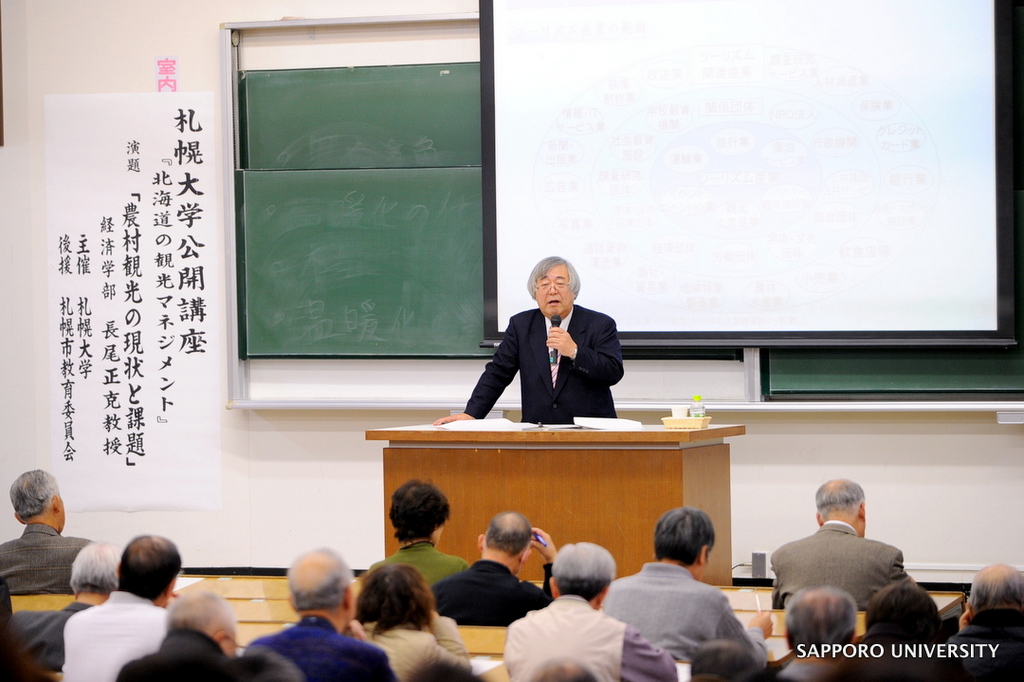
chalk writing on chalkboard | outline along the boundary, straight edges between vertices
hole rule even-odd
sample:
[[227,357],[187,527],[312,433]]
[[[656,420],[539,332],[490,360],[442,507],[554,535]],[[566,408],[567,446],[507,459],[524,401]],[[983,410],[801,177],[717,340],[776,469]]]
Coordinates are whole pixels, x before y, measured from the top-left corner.
[[245,172],[242,178],[245,231],[243,235],[245,335],[248,356],[425,355],[479,355],[483,320],[480,169],[421,169],[417,170]]

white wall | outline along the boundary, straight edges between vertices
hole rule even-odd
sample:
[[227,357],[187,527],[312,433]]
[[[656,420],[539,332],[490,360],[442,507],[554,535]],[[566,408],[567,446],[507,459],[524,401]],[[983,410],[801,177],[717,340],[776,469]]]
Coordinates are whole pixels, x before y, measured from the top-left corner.
[[[52,93],[153,92],[155,58],[172,54],[180,59],[182,90],[215,92],[221,107],[218,32],[221,23],[278,19],[283,16],[319,17],[476,11],[475,0],[351,0],[347,2],[262,0],[183,0],[169,4],[119,0],[0,0],[6,145],[0,149],[1,290],[5,292],[0,329],[0,431],[4,436],[0,459],[0,488],[25,469],[50,466],[48,367],[45,356],[47,259],[43,143],[43,97]],[[813,492],[821,481],[841,475],[859,480],[868,492],[869,535],[900,545],[921,580],[970,580],[970,567],[999,561],[1024,566],[1024,506],[1021,426],[996,426],[994,412],[934,413],[782,413],[753,411],[723,413],[719,421],[747,424],[748,435],[733,440],[733,563],[813,530]],[[322,544],[336,547],[358,568],[382,556],[384,536],[380,443],[363,440],[365,429],[430,422],[436,410],[268,411],[225,410],[209,416],[222,427],[223,509],[218,512],[79,513],[70,519],[66,533],[121,543],[142,532],[163,533],[178,542],[188,566],[284,566],[299,552]],[[1,514],[0,539],[15,536],[21,530],[10,514]],[[664,412],[640,412],[627,415],[655,424]],[[704,393],[709,401],[734,397]]]

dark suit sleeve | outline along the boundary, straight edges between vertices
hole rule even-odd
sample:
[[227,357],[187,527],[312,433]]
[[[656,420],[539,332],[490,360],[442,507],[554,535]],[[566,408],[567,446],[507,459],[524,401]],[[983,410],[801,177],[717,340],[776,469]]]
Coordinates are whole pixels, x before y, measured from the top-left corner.
[[613,319],[605,315],[595,314],[586,331],[585,338],[577,341],[577,355],[573,363],[573,371],[593,381],[611,386],[619,382],[624,374],[621,346],[618,338],[616,325]]
[[485,417],[491,410],[498,399],[520,369],[519,354],[520,341],[514,323],[510,321],[503,339],[492,358],[487,364],[471,395],[464,412],[478,419]]

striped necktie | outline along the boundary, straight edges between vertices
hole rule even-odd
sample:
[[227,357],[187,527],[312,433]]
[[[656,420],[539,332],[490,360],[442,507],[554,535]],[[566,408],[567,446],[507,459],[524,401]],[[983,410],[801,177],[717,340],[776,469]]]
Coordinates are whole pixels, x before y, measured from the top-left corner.
[[561,355],[557,354],[555,362],[550,363],[551,371],[551,375],[552,387],[556,386],[557,377],[558,369],[560,362]]

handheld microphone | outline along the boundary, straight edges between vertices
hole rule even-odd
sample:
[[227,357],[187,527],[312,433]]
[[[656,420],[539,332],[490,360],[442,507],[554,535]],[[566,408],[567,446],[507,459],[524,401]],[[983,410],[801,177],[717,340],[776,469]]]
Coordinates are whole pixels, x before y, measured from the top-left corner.
[[[558,353],[557,349],[553,348],[549,348],[549,362],[552,364],[556,363],[558,358]],[[561,321],[562,321],[560,315],[554,314],[551,318],[551,327],[560,327]]]

